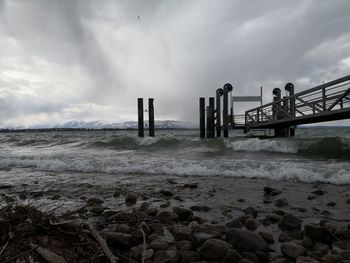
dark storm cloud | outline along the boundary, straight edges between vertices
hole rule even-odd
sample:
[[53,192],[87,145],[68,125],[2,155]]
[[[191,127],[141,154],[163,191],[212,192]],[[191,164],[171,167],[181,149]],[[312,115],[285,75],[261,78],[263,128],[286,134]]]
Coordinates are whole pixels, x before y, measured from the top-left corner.
[[[115,121],[135,118],[135,102],[137,97],[154,97],[157,118],[174,118],[197,121],[198,96],[214,96],[215,90],[227,82],[232,82],[235,88],[234,92],[241,94],[258,94],[260,85],[264,87],[264,102],[271,101],[271,90],[278,85],[281,89],[286,82],[295,82],[297,92],[328,80],[349,74],[350,34],[348,29],[350,2],[345,0],[325,1],[228,1],[195,0],[187,1],[137,1],[133,0],[105,1],[90,0],[64,1],[34,0],[30,1],[0,0],[0,41],[2,48],[0,52],[0,90],[11,91],[11,104],[4,102],[11,109],[24,107],[26,111],[6,111],[6,115],[1,116],[0,124],[19,116],[23,119],[26,112],[51,113],[56,111],[58,120],[65,121],[69,118],[115,116]],[[91,108],[96,109],[109,109],[109,112],[78,112]],[[19,98],[24,97],[36,99],[24,106]],[[70,111],[74,104],[80,105],[76,110]],[[48,98],[52,105],[47,105]],[[244,111],[242,106],[238,111]]]

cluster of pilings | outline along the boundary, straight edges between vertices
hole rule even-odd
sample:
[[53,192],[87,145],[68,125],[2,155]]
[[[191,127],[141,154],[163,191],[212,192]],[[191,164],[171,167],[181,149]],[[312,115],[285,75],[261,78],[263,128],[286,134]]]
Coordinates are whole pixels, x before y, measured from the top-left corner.
[[[209,100],[209,104],[206,108],[204,96],[199,98],[200,128],[200,138],[215,138],[215,129],[216,131],[216,136],[220,138],[222,129],[224,137],[228,137],[228,128],[230,121],[232,125],[232,120],[233,119],[229,120],[229,115],[232,119],[232,106],[230,110],[230,115],[228,114],[229,108],[229,94],[234,89],[230,83],[226,83],[223,88],[217,89],[216,94],[216,108],[215,105],[215,98],[210,96]],[[222,125],[221,122],[221,96],[223,104],[222,110]]]
[[[144,137],[144,113],[143,102],[143,98],[138,98],[138,136],[140,137]],[[148,127],[149,125],[149,136],[154,137],[155,135],[155,131],[154,133],[155,128],[154,121],[154,106],[153,104],[154,100],[153,98],[149,98],[148,101],[148,106],[149,122]]]
[[[279,108],[275,106],[273,106],[273,119],[275,120],[279,120],[284,119],[289,117],[291,116],[294,117],[296,116],[295,103],[295,98],[292,98],[288,100],[283,100],[283,102],[282,103],[278,103]],[[274,129],[275,137],[282,137],[295,136],[295,128],[294,126],[292,127],[282,127],[276,128]],[[285,85],[285,89],[288,93],[286,97],[295,95],[294,94],[294,87],[293,83],[288,83]],[[279,88],[274,88],[273,91],[273,101],[276,101],[281,100],[281,89]],[[288,116],[286,113],[291,114]]]

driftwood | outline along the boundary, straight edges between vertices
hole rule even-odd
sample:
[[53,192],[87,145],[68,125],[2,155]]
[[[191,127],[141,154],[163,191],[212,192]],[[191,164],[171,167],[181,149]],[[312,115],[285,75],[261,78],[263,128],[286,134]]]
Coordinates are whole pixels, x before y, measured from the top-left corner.
[[[62,256],[58,255],[50,250],[39,246],[37,246],[36,247],[35,251],[48,261],[50,263],[66,263],[66,261]],[[32,244],[33,247],[35,247],[35,245]]]
[[78,219],[69,220],[65,221],[58,222],[56,223],[57,222],[52,222],[52,220],[50,220],[50,224],[53,226],[64,226],[72,228],[77,228],[81,227],[81,225],[85,222],[83,221],[82,220],[78,218]]
[[3,247],[0,252],[0,256],[6,248],[9,242],[8,240],[5,245]]
[[119,258],[115,256],[109,248],[106,241],[97,231],[92,224],[89,224],[88,226],[91,233],[93,237],[94,237],[101,247],[101,248],[106,256],[109,258],[111,263],[117,263],[119,260]]

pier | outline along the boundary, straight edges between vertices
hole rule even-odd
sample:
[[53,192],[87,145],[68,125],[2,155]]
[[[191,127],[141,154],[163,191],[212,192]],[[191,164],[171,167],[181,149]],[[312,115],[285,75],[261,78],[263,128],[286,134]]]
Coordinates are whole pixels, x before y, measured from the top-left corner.
[[[284,88],[288,95],[281,98],[281,91],[278,87],[273,90],[273,101],[269,103],[262,105],[262,87],[260,91],[260,96],[232,96],[232,85],[228,83],[224,85],[224,89],[218,89],[216,99],[216,109],[212,110],[213,98],[210,98],[209,108],[207,106],[207,137],[210,138],[214,137],[211,126],[214,121],[217,128],[217,137],[221,137],[221,130],[224,130],[224,137],[228,137],[228,129],[242,129],[246,133],[251,130],[258,129],[273,129],[275,137],[281,137],[294,136],[297,125],[339,120],[350,118],[350,75],[325,83],[298,93],[294,93],[294,87],[293,83],[287,83]],[[260,102],[261,105],[246,111],[244,115],[233,115],[233,106],[234,102],[250,102]],[[205,138],[205,133],[202,127],[205,127],[204,120],[205,98],[200,98],[200,136]],[[222,124],[221,121],[221,96],[223,101]],[[231,106],[228,110],[228,103],[229,99],[228,94],[230,94]]]

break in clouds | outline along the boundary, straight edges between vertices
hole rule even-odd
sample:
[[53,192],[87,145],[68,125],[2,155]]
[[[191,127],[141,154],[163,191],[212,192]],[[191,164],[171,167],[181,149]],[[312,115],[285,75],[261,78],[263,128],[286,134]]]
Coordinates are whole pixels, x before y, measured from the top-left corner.
[[[74,120],[118,122],[136,119],[136,97],[155,97],[156,119],[173,119],[198,122],[198,97],[214,95],[216,89],[230,81],[234,86],[234,92],[241,95],[258,95],[260,85],[264,87],[264,103],[272,99],[271,90],[276,87],[283,88],[286,82],[295,82],[296,92],[350,73],[350,15],[350,1],[345,0],[325,1],[308,0],[304,1],[242,1],[222,0],[144,1],[52,0],[0,0],[0,127],[24,125],[51,124]],[[235,111],[246,110],[243,106]]]

